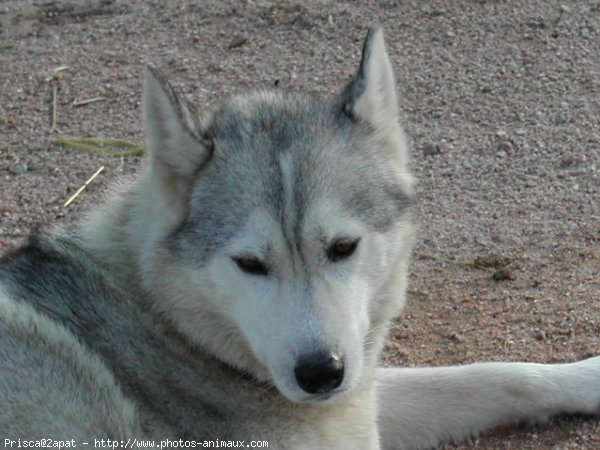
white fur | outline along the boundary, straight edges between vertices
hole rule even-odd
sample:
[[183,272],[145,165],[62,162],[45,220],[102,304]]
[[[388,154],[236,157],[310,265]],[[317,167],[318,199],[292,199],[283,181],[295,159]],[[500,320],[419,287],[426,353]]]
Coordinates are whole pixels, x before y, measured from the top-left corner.
[[380,417],[379,425],[384,449],[420,449],[433,447],[442,442],[459,441],[502,424],[522,422],[542,422],[559,413],[597,414],[600,406],[600,356],[575,363],[550,365],[526,363],[481,363],[465,366],[407,369],[378,369],[377,378]]

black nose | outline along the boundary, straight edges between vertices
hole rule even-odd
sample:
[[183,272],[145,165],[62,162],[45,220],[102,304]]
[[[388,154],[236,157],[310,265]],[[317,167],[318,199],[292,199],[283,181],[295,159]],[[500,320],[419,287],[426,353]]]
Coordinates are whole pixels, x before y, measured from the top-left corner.
[[340,386],[344,376],[344,365],[342,360],[339,355],[322,352],[301,356],[298,358],[294,372],[299,386],[306,392],[311,394],[322,393],[327,393]]

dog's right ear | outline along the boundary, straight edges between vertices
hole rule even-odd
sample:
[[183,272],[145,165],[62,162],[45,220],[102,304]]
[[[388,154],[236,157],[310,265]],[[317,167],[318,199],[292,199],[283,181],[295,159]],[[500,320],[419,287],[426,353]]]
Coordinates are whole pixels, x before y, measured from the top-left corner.
[[394,75],[389,57],[385,47],[383,31],[381,27],[375,26],[370,29],[364,43],[362,57],[358,72],[342,94],[343,108],[346,113],[354,119],[370,125],[374,131],[381,132],[398,125],[399,115]]
[[189,180],[208,159],[211,153],[211,144],[199,136],[196,124],[198,120],[192,108],[179,98],[161,71],[153,65],[148,65],[145,78],[143,100],[144,121],[147,145],[154,163],[163,166],[161,171],[164,175],[168,174],[172,177]]

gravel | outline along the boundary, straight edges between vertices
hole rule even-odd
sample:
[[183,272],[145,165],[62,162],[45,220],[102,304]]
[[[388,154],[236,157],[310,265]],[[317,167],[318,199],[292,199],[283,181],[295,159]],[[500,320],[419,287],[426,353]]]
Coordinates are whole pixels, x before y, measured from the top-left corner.
[[[139,157],[113,157],[67,149],[51,144],[56,138],[66,136],[107,137],[142,141],[140,97],[143,65],[151,61],[164,69],[181,92],[208,107],[224,96],[254,88],[276,87],[330,95],[338,91],[356,67],[367,26],[382,22],[400,86],[406,128],[414,143],[413,166],[419,181],[421,237],[415,258],[407,310],[395,324],[383,361],[406,366],[451,364],[481,360],[559,362],[600,354],[600,2],[588,0],[427,1],[389,0],[356,2],[298,1],[176,1],[106,0],[82,2],[7,0],[0,3],[0,95],[0,251],[15,245],[42,223],[70,221],[99,201],[103,190],[119,177],[138,171]],[[454,449],[600,449],[600,425],[594,421],[561,418],[546,425],[524,429],[502,428]],[[73,206],[64,209],[63,202],[103,164],[106,169]],[[509,262],[493,273],[471,262],[492,256],[504,258]],[[54,101],[56,105],[55,130],[51,133]],[[78,107],[73,103],[102,98]]]

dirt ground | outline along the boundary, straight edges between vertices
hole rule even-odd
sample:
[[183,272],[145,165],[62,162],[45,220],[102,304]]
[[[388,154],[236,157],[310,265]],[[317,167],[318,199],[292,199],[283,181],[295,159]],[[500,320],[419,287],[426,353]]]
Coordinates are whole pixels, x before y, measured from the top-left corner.
[[[483,360],[557,362],[570,361],[600,353],[600,6],[599,0],[339,1],[167,1],[115,0],[82,1],[4,0],[0,4],[0,251],[17,244],[40,223],[73,220],[81,210],[95,207],[103,190],[121,175],[137,172],[139,158],[87,152],[54,144],[57,139],[67,137],[106,137],[143,142],[140,115],[141,82],[144,64],[151,61],[164,69],[179,90],[207,107],[230,93],[261,87],[315,91],[327,95],[336,92],[355,70],[367,26],[382,22],[401,91],[405,125],[413,141],[413,166],[419,181],[421,238],[415,255],[408,307],[392,331],[383,362],[407,366],[451,364]],[[549,424],[526,429],[502,428],[454,449],[600,449],[599,422],[562,418]],[[106,168],[72,206],[65,208],[62,203],[102,165]]]

